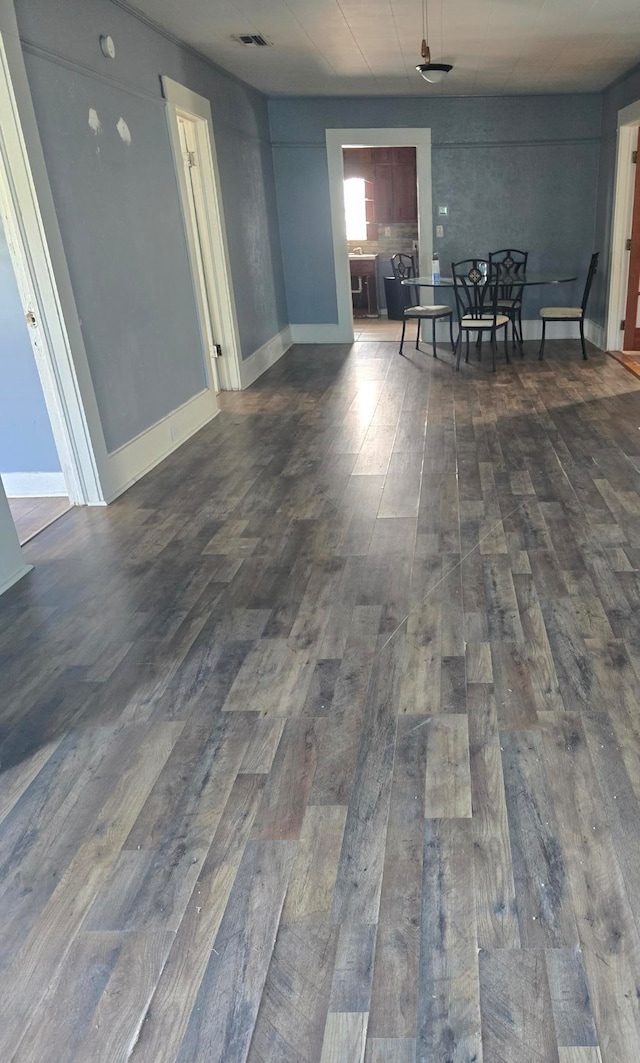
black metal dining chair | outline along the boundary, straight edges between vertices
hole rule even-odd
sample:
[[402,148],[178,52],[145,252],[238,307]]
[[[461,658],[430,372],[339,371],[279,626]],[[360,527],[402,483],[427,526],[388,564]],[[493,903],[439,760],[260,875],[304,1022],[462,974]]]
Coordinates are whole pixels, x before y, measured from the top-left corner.
[[410,280],[417,276],[416,264],[413,256],[405,253],[397,253],[391,256],[391,264],[400,295],[400,299],[403,310],[402,329],[399,354],[403,356],[403,347],[405,335],[406,324],[408,320],[417,320],[416,350],[419,350],[421,323],[425,320],[432,320],[432,356],[437,359],[436,338],[436,325],[438,320],[448,318],[452,351],[456,351],[453,336],[453,308],[445,304],[418,304],[418,288],[401,282],[405,280]]
[[547,321],[573,321],[578,323],[582,350],[583,359],[587,360],[587,355],[584,332],[584,321],[590,293],[594,277],[597,271],[599,252],[594,252],[591,257],[580,307],[542,307],[539,312],[542,322],[542,334],[539,352],[539,360],[543,360],[544,354],[546,325]]
[[489,254],[489,273],[494,265],[499,265],[506,276],[504,281],[501,285],[498,297],[498,308],[501,313],[508,314],[512,324],[512,342],[515,350],[516,338],[519,344],[521,355],[524,355],[522,325],[522,301],[524,286],[517,283],[518,276],[526,272],[528,257],[528,252],[512,249],[502,249]]
[[[469,362],[469,333],[476,332],[480,341],[484,332],[489,332],[492,346],[492,371],[496,371],[496,338],[498,330],[504,329],[505,360],[509,363],[507,329],[510,319],[507,315],[499,311],[498,304],[501,271],[499,266],[495,266],[493,273],[489,275],[487,261],[475,258],[460,261],[451,265],[459,322],[459,329],[455,347],[456,361],[456,371],[460,366],[462,337],[464,333],[466,344],[465,364]],[[481,343],[478,350],[481,358]]]

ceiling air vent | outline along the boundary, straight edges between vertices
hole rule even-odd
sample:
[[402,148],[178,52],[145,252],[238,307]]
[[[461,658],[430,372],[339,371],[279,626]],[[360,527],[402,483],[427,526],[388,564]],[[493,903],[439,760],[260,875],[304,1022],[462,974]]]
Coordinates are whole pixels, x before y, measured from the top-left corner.
[[232,39],[238,43],[248,47],[265,47],[272,46],[272,42],[261,34],[239,34],[237,35],[232,35]]

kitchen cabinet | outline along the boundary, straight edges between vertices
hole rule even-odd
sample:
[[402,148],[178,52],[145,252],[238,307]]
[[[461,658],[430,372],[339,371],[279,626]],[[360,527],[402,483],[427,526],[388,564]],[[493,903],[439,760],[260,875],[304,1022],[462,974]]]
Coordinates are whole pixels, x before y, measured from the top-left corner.
[[360,177],[369,180],[373,179],[373,148],[355,148],[353,149],[344,149],[343,156],[344,175],[345,179],[356,177]]
[[357,148],[344,150],[344,178],[361,177],[372,183],[373,195],[373,215],[371,219],[379,225],[394,223],[417,223],[417,184],[415,147],[380,147],[376,148]]
[[354,318],[363,317],[379,317],[377,294],[377,272],[376,267],[377,255],[349,255],[353,314]]
[[413,157],[408,160],[397,159],[391,163],[376,162],[374,166],[374,189],[375,219],[378,224],[417,222],[417,189],[415,151],[413,151]]

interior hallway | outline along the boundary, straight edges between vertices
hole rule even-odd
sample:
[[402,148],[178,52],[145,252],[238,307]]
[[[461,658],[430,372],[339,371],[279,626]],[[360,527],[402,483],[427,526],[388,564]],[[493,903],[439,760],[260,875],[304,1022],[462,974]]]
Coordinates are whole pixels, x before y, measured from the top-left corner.
[[1,727],[0,762],[0,1058],[9,1061],[320,1061],[356,1061],[366,1037],[366,1062],[636,1063],[640,1056],[640,628],[640,381],[597,351],[583,364],[576,344],[550,343],[544,364],[527,344],[527,358],[490,375],[472,368],[453,373],[450,355],[398,357],[395,343],[361,343],[348,347],[295,347],[248,392],[226,395],[220,416],[108,509],[75,509],[25,548],[36,569],[0,600]]

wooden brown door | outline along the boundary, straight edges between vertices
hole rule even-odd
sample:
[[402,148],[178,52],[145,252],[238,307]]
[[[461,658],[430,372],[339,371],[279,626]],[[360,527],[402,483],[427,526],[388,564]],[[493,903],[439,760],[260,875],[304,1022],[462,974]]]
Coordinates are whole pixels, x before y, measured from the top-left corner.
[[[634,198],[628,282],[624,335],[624,351],[640,352],[640,156],[636,165]],[[640,153],[640,131],[639,129],[638,148]]]

